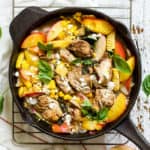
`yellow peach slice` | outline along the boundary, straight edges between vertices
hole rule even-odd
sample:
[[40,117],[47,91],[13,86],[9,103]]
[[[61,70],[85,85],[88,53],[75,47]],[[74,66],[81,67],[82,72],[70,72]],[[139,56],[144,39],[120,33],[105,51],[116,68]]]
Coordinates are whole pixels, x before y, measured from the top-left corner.
[[107,122],[111,122],[114,121],[120,117],[125,111],[127,107],[127,100],[126,96],[122,93],[120,93],[115,100],[113,105],[110,109],[108,113],[107,119],[106,117]]
[[50,41],[51,41],[57,38],[58,35],[59,37],[59,35],[63,30],[63,21],[59,21],[57,22],[53,25],[52,26],[49,31],[47,35],[47,42]]
[[41,32],[37,32],[33,33],[26,37],[22,44],[21,43],[21,48],[27,48],[37,46],[38,42],[42,42],[41,43],[45,42],[46,38],[45,40],[45,34]]
[[84,26],[88,28],[90,30],[94,32],[99,33],[106,35],[107,35],[113,31],[114,29],[112,25],[108,22],[104,20],[100,19],[97,19],[93,17],[94,18],[90,17],[88,18],[84,18],[82,22]]
[[17,69],[21,68],[22,63],[24,59],[24,53],[22,51],[18,56],[16,63],[16,67]]

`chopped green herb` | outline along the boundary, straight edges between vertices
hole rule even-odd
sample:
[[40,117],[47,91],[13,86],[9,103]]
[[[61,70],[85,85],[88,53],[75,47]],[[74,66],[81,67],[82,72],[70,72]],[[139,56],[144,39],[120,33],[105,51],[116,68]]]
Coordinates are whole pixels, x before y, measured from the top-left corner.
[[97,112],[96,110],[92,108],[92,105],[90,101],[88,100],[84,100],[83,104],[82,105],[82,110],[81,108],[82,115],[83,115],[90,119],[95,120],[99,120],[97,121],[102,120],[104,120],[107,116],[109,109],[106,107],[102,108],[101,110]]
[[142,85],[142,89],[147,96],[149,96],[150,94],[150,75],[147,75],[144,79]]
[[118,55],[113,55],[113,58],[112,56],[114,63],[115,66],[120,72],[129,73],[131,72],[131,70],[129,66],[125,60],[123,59]]
[[54,75],[52,70],[50,66],[46,61],[42,60],[40,60],[38,66],[39,72],[38,76],[39,78],[43,83],[47,83],[52,79]]
[[38,45],[39,49],[47,53],[47,56],[50,57],[52,52],[51,52],[53,48],[53,46],[54,45],[50,44],[45,45],[39,42],[38,41]]
[[0,39],[2,36],[2,28],[0,26]]
[[0,95],[0,115],[2,113],[3,109],[4,100],[4,96],[2,95]]
[[85,65],[91,65],[95,62],[91,59],[85,59],[81,61],[83,62],[82,63]]
[[75,65],[81,63],[79,64],[88,65],[92,65],[96,62],[91,59],[87,58],[88,59],[83,59],[83,60],[80,58],[78,58],[76,59],[73,61],[72,60],[72,64],[74,64]]
[[105,107],[97,113],[98,120],[104,120],[106,117],[108,113],[109,109],[106,107]]
[[82,63],[82,62],[81,58],[78,58],[74,60],[73,59],[72,64],[76,65],[77,64]]
[[84,101],[82,105],[82,107],[91,108],[92,106],[91,102],[87,99],[85,100]]

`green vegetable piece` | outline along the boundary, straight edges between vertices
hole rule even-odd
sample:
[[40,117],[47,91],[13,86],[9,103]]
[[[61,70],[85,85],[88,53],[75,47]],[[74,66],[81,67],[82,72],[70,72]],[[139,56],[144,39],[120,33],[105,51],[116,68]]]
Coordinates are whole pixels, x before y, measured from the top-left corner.
[[91,102],[87,99],[85,101],[84,99],[84,103],[83,101],[82,107],[87,108],[91,108],[92,106]]
[[93,60],[89,59],[86,59],[82,60],[82,63],[85,65],[91,65],[95,62]]
[[42,60],[40,60],[38,66],[39,72],[38,76],[40,80],[44,83],[49,83],[49,81],[53,78],[54,74],[50,66],[46,61]]
[[96,119],[100,120],[104,120],[107,116],[109,109],[106,107],[105,107],[97,113],[97,117],[99,117]]
[[4,96],[2,95],[0,95],[0,115],[2,113],[3,109],[4,100]]
[[81,58],[79,58],[75,59],[73,62],[72,60],[72,64],[76,65],[77,64],[82,63],[82,62]]
[[143,81],[142,85],[142,89],[144,93],[148,96],[150,95],[150,74],[146,76]]
[[130,67],[129,66],[126,61],[119,56],[120,55],[114,55],[112,56],[114,63],[115,67],[121,72],[126,73],[130,73],[131,71]]
[[54,45],[50,44],[45,45],[39,42],[38,41],[38,45],[39,49],[47,53],[47,56],[50,57],[52,52],[51,52],[53,48],[53,46]]

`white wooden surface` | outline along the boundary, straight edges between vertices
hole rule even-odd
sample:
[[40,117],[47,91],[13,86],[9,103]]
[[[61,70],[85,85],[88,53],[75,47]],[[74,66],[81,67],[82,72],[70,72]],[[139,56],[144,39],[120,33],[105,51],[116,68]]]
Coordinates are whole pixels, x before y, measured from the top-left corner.
[[[117,0],[106,0],[102,1],[98,0],[79,0],[81,1],[73,0],[19,0],[15,0],[15,15],[19,13],[24,7],[33,6],[33,5],[38,6],[48,7],[55,6],[55,7],[62,6],[88,6],[93,7],[102,6],[100,7],[112,6],[123,7],[123,10],[118,9],[112,10],[104,8],[100,10],[118,19],[119,17],[121,18],[124,16],[128,18],[130,13],[126,9],[129,5],[129,1]],[[139,36],[139,42],[140,48],[142,48],[145,50],[140,50],[142,61],[143,73],[142,71],[143,77],[150,72],[150,52],[149,48],[150,44],[150,16],[149,12],[150,0],[133,0],[132,23],[139,26],[144,27],[144,33]],[[0,87],[1,91],[8,86],[7,74],[8,68],[8,63],[12,46],[11,45],[11,41],[9,35],[8,29],[12,16],[12,4],[13,6],[12,0],[3,1],[1,0],[0,3],[0,25],[3,29],[3,35],[0,41],[1,50],[0,61],[1,64],[0,69],[1,74],[0,75],[0,81],[1,85]],[[131,118],[137,126],[140,122],[144,130],[142,133],[149,142],[150,140],[150,99],[145,96],[141,90],[139,95],[140,99],[136,104],[131,114]],[[36,150],[60,149],[66,149],[60,146],[56,147],[42,146],[35,146],[33,147],[29,145],[21,146],[16,146],[12,141],[11,127],[5,120],[0,119],[0,150],[6,150],[4,149],[15,150],[31,150],[38,149]],[[11,117],[12,113],[11,106],[12,103],[9,91],[6,96],[4,111],[1,117],[7,120],[11,123]],[[105,149],[105,147],[93,147],[89,146],[87,150],[101,148],[101,150]],[[81,147],[75,146],[71,146],[67,149],[84,149]],[[129,25],[128,19],[120,19],[127,25]],[[24,138],[25,137],[20,137],[20,140]],[[46,8],[49,10],[51,8]],[[105,140],[104,138],[100,140]]]

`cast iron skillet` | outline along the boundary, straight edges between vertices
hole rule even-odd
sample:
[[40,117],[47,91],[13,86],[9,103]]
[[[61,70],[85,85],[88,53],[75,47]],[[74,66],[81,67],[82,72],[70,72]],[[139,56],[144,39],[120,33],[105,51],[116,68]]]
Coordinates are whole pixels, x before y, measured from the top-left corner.
[[[97,137],[102,135],[109,131],[109,130],[114,129],[118,131],[127,137],[139,146],[141,149],[146,150],[150,150],[150,146],[148,142],[144,139],[144,137],[140,135],[131,121],[129,117],[129,113],[132,109],[137,97],[139,91],[141,80],[141,62],[139,53],[132,41],[131,36],[128,30],[124,25],[117,21],[116,21],[102,13],[93,10],[82,8],[66,8],[60,9],[50,12],[48,12],[38,7],[29,7],[24,10],[16,17],[15,17],[10,26],[10,32],[13,42],[13,50],[9,66],[9,81],[12,94],[13,98],[17,105],[21,113],[22,117],[26,122],[47,134],[61,139],[77,141],[75,140],[85,140]],[[102,18],[110,22],[116,29],[118,33],[125,42],[127,46],[132,52],[133,54],[136,58],[136,63],[134,72],[133,77],[134,75],[134,81],[135,85],[132,89],[130,96],[130,99],[129,104],[126,111],[119,119],[112,123],[106,125],[103,130],[99,131],[93,135],[87,134],[89,133],[81,134],[76,134],[72,135],[66,134],[57,134],[50,131],[49,126],[45,123],[41,121],[40,122],[36,122],[36,121],[33,115],[32,115],[23,107],[22,102],[17,95],[17,89],[15,85],[16,80],[13,74],[14,74],[15,70],[15,64],[17,56],[20,50],[20,45],[23,40],[30,32],[32,30],[47,21],[58,17],[64,15],[70,15],[76,12],[81,12],[85,14],[93,14],[99,18]]]

